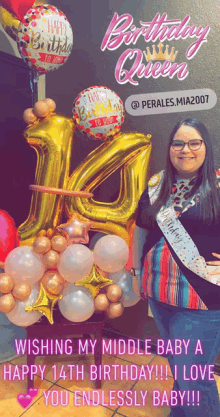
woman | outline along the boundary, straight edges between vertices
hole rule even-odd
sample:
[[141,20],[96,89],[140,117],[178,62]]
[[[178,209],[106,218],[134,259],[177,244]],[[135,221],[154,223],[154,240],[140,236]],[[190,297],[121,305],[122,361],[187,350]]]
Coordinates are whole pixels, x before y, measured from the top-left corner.
[[195,376],[195,371],[190,378],[190,367],[197,364],[196,369],[207,369],[204,365],[213,364],[220,349],[220,286],[216,285],[220,276],[215,269],[220,263],[216,258],[220,258],[220,212],[220,191],[218,185],[218,173],[214,169],[214,165],[212,147],[206,127],[196,119],[186,119],[177,124],[171,133],[165,171],[152,177],[139,202],[135,232],[135,242],[139,242],[138,251],[143,241],[142,259],[137,256],[137,249],[134,244],[134,265],[135,275],[141,276],[142,284],[141,292],[143,297],[148,296],[150,306],[162,339],[184,339],[189,349],[180,354],[169,355],[168,359],[174,378],[173,390],[182,392],[186,391],[183,401],[178,393],[178,404],[171,406],[170,417],[202,416],[216,417],[220,416],[218,393],[214,377],[206,374],[204,378]]

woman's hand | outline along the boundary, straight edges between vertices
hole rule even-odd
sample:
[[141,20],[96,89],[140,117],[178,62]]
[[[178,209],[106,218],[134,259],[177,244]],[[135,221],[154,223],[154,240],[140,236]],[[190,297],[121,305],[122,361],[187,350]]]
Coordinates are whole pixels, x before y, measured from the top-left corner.
[[[220,254],[214,253],[211,254],[219,259],[218,261],[207,261],[206,263],[207,265],[220,267]],[[210,275],[215,275],[220,274],[220,268],[216,268],[213,272],[210,272]]]

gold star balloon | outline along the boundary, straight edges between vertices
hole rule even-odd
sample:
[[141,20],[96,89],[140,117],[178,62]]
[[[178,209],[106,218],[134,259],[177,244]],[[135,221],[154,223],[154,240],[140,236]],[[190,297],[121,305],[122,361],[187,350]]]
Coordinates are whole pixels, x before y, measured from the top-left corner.
[[47,292],[44,287],[42,283],[40,285],[40,290],[38,298],[35,303],[31,306],[28,306],[24,309],[27,311],[38,311],[47,317],[48,321],[52,324],[54,323],[53,318],[53,308],[56,302],[62,298],[62,295],[55,296],[48,293]]
[[73,216],[70,220],[65,223],[58,226],[57,229],[68,241],[68,245],[74,243],[80,243],[87,244],[89,241],[88,231],[91,227],[92,223],[79,220],[76,216]]
[[80,286],[82,286],[89,289],[94,299],[94,297],[96,297],[101,289],[102,288],[113,283],[114,283],[114,281],[103,276],[98,270],[98,269],[94,263],[92,269],[88,276],[76,282],[75,285]]

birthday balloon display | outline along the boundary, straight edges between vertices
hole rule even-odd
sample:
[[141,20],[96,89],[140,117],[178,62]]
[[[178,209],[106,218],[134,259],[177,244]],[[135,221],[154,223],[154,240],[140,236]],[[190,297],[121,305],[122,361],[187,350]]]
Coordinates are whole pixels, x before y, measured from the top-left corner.
[[102,139],[104,140],[113,135],[119,131],[124,120],[124,107],[122,101],[117,94],[107,87],[101,86],[95,86],[83,90],[76,98],[73,105],[73,117],[79,129],[93,139]]
[[29,66],[40,74],[55,70],[65,63],[72,50],[73,42],[73,35],[71,26],[66,16],[59,10],[55,7],[50,5],[41,5],[30,8],[23,18],[19,27],[17,39],[17,46],[22,58]]

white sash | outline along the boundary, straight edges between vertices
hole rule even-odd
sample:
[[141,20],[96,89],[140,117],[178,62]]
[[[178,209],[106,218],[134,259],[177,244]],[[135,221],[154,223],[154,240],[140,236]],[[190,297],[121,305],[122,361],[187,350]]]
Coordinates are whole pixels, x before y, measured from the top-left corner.
[[[169,243],[178,257],[185,266],[200,277],[216,285],[220,285],[217,281],[220,280],[220,275],[209,275],[212,271],[219,268],[215,266],[208,266],[202,256],[200,256],[198,249],[189,235],[177,217],[174,209],[172,205],[172,198],[170,198],[167,204],[161,208],[156,218],[158,225]],[[162,171],[151,178],[148,184],[150,203],[153,204],[156,200],[159,194],[164,174],[164,171]]]

